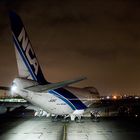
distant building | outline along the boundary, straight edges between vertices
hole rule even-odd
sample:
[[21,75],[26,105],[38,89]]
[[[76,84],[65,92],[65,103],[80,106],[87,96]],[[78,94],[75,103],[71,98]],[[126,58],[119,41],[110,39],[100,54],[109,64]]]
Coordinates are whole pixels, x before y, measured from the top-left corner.
[[8,90],[6,90],[0,89],[0,98],[5,98],[10,96],[8,95],[10,95]]

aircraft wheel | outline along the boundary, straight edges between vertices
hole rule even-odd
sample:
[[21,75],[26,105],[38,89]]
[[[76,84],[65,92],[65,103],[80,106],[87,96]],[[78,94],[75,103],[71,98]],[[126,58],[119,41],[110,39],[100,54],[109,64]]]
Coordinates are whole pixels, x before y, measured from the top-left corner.
[[75,122],[78,123],[83,123],[84,121],[82,116],[79,116],[75,118]]

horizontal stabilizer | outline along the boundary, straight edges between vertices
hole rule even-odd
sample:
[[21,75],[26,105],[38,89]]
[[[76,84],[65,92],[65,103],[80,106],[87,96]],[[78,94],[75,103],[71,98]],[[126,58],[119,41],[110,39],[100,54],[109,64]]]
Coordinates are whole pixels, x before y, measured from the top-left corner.
[[76,79],[64,81],[56,83],[49,84],[45,85],[38,85],[27,87],[24,89],[36,92],[42,92],[48,90],[52,90],[67,86],[71,84],[76,83],[78,82],[86,79],[86,77],[81,77]]

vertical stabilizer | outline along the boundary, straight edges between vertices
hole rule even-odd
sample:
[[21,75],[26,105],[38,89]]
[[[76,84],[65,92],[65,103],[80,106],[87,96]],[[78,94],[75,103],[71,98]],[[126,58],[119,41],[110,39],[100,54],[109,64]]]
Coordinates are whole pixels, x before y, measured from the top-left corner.
[[16,52],[16,56],[18,68],[19,76],[22,77],[29,79],[35,80],[36,81],[40,84],[46,84],[48,83],[45,79],[41,69],[34,51],[31,45],[31,43],[28,36],[24,26],[21,19],[20,18],[16,13],[12,12],[10,12],[10,17],[12,33],[14,44]]

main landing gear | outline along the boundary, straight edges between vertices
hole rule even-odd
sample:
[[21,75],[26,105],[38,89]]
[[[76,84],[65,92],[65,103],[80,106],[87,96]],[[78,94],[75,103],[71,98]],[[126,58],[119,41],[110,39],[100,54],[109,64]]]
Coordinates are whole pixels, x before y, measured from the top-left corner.
[[94,122],[99,122],[100,120],[100,115],[99,111],[92,111],[91,114],[91,120]]
[[70,120],[70,119],[69,115],[63,115],[65,116],[61,115],[53,115],[55,116],[51,116],[52,123],[53,122],[57,122],[58,121],[65,122],[69,122]]

